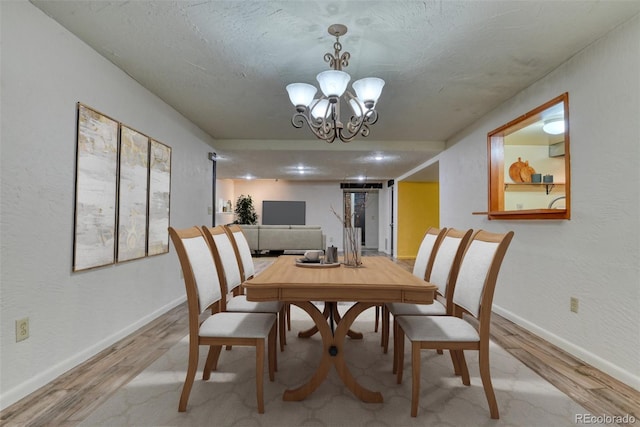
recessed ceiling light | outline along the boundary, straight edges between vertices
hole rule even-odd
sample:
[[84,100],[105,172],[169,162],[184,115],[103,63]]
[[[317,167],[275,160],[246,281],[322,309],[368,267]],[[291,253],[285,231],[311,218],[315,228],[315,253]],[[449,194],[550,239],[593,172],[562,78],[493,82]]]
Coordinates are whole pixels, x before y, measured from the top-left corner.
[[254,177],[249,174],[247,174],[245,178],[245,179],[250,180],[254,179],[252,178]]
[[305,170],[304,169],[304,166],[300,165],[296,168],[301,171]]
[[363,176],[359,176],[358,179],[360,181],[364,181],[365,179],[365,177]]
[[377,161],[379,161],[383,160],[384,157],[382,155],[378,154],[379,155],[375,155],[374,159]]

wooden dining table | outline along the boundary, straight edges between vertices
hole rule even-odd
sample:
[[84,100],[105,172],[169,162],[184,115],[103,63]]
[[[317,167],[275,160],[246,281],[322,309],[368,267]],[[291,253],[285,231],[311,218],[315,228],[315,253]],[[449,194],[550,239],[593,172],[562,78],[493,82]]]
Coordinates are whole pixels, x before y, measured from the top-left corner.
[[[357,316],[369,307],[389,302],[398,302],[428,304],[432,303],[437,287],[415,276],[389,258],[382,256],[362,257],[363,264],[359,267],[335,266],[319,266],[313,267],[297,263],[297,256],[281,256],[261,273],[244,283],[246,298],[251,301],[268,301],[277,300],[294,304],[308,313],[322,337],[323,353],[319,364],[313,376],[305,383],[298,388],[285,390],[283,397],[284,401],[300,401],[310,395],[324,381],[333,365],[344,384],[362,401],[370,403],[380,403],[384,400],[380,392],[370,390],[358,383],[348,368],[344,355],[345,338]],[[326,304],[334,304],[340,301],[354,302],[347,312],[337,319],[328,318],[315,306],[314,301],[320,301]],[[334,329],[333,319],[337,321]]]

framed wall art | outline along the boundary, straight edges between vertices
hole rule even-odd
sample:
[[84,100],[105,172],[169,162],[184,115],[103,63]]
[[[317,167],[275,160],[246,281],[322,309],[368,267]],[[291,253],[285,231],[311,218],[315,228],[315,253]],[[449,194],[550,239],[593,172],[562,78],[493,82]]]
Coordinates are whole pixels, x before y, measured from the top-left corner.
[[74,218],[73,272],[111,264],[115,262],[117,184],[118,162],[118,122],[79,103],[77,103],[77,140],[76,163],[75,213]]
[[148,255],[155,255],[165,253],[169,251],[169,236],[168,232],[170,207],[171,169],[171,148],[151,138],[150,149],[149,172],[149,211],[148,228],[149,232],[148,239]]
[[118,229],[117,262],[121,262],[146,257],[147,231],[147,217],[149,157],[149,138],[143,134],[136,131],[124,125],[120,126],[119,181],[118,204]]

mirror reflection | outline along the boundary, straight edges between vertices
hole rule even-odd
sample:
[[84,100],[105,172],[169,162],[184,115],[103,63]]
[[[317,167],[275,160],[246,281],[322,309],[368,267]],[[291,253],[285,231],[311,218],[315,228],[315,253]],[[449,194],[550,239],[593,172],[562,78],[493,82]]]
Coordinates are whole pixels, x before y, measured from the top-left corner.
[[492,132],[488,135],[490,171],[489,217],[495,219],[569,219],[569,167],[568,94],[564,94]]

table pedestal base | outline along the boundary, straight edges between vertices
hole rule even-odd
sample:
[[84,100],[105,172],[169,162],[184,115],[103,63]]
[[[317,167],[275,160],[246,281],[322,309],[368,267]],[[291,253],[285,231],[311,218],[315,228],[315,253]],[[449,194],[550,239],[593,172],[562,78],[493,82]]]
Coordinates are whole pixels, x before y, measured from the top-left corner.
[[[322,314],[327,321],[332,313],[333,314],[333,318],[336,323],[340,323],[341,317],[337,308],[337,302],[324,302],[324,308]],[[318,326],[314,326],[307,330],[298,332],[298,338],[309,338],[318,332]],[[347,333],[348,336],[353,339],[362,339],[363,337],[362,333],[353,331],[350,328]]]
[[335,308],[335,304],[325,304],[324,314],[315,305],[310,302],[291,302],[308,313],[315,323],[315,328],[321,334],[323,345],[323,354],[319,365],[315,373],[307,382],[298,388],[286,390],[283,396],[284,401],[299,401],[304,399],[312,393],[325,379],[332,365],[334,366],[340,378],[353,394],[363,401],[369,403],[383,403],[382,393],[369,390],[358,383],[349,370],[344,359],[344,343],[346,335],[350,332],[350,327],[361,312],[376,304],[359,302],[355,303],[345,314],[342,318],[337,317],[337,326],[333,335],[327,319],[329,315],[327,310],[338,309],[332,308],[327,309],[327,305]]

